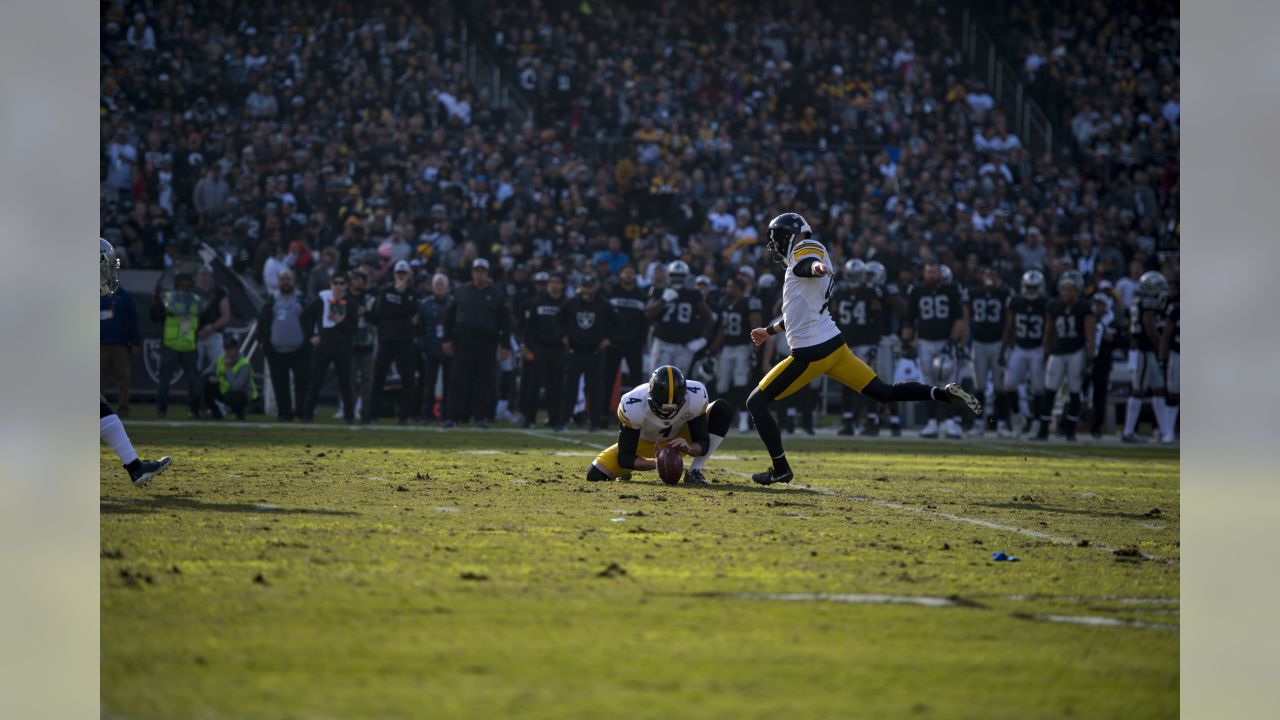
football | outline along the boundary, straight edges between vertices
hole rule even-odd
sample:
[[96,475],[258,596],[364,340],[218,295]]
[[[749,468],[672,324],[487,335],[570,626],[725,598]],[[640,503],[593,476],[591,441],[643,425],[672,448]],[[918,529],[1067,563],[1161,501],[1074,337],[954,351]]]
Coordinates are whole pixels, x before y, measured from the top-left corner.
[[674,447],[667,446],[659,449],[656,457],[657,471],[662,481],[667,484],[674,485],[680,481],[683,471],[683,459],[681,453]]

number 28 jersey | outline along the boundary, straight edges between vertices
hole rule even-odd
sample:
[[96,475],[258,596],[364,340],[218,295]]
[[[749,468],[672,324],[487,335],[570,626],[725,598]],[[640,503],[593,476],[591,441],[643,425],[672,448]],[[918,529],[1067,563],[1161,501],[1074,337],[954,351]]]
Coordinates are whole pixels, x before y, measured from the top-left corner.
[[626,428],[639,429],[641,441],[653,442],[678,436],[688,422],[705,412],[709,402],[707,391],[703,383],[693,380],[686,380],[686,394],[684,403],[671,419],[662,419],[653,413],[648,403],[649,384],[641,384],[624,394],[620,400],[617,413],[620,424]]
[[787,344],[793,351],[822,344],[841,334],[831,314],[829,305],[836,282],[832,276],[814,278],[795,275],[795,268],[801,262],[811,257],[830,269],[832,265],[826,250],[822,244],[812,239],[798,241],[786,256],[786,272],[784,277],[782,310]]

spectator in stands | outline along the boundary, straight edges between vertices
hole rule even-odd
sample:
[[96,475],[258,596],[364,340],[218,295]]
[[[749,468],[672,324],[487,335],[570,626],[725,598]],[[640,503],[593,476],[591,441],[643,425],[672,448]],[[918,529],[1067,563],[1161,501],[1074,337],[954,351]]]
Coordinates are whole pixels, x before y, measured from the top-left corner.
[[307,301],[297,292],[293,272],[285,268],[279,275],[277,292],[266,299],[258,318],[258,335],[270,373],[277,409],[277,420],[288,423],[301,414],[301,407],[305,400],[310,371],[312,346],[306,329],[303,325],[303,312]]
[[106,394],[108,383],[113,380],[116,388],[116,414],[123,418],[128,418],[130,413],[130,369],[133,358],[138,356],[142,344],[137,309],[130,293],[121,287],[100,298],[100,361],[102,394]]

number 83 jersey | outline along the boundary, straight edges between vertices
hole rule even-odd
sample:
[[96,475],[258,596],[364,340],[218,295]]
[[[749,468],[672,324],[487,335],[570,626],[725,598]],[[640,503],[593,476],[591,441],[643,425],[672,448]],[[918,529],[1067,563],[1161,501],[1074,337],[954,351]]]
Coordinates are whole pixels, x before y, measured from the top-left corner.
[[687,379],[685,400],[679,410],[669,419],[659,418],[651,409],[648,402],[649,387],[647,383],[640,385],[623,395],[620,400],[617,413],[619,421],[624,427],[640,430],[640,441],[654,443],[660,440],[678,437],[688,422],[705,412],[709,402],[707,391],[703,383]]
[[832,264],[824,246],[815,240],[807,239],[798,242],[792,247],[786,259],[786,272],[784,277],[782,310],[787,344],[793,351],[822,344],[841,334],[831,314],[830,301],[836,282],[833,276],[814,278],[794,275],[796,265],[808,258],[813,258],[831,270]]

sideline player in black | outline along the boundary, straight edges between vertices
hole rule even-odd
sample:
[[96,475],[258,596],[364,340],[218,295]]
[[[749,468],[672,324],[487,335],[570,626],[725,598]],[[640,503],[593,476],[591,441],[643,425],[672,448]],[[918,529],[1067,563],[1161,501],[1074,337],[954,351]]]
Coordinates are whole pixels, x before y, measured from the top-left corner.
[[1122,440],[1126,442],[1144,442],[1134,433],[1144,398],[1150,398],[1161,438],[1172,437],[1172,429],[1168,425],[1165,375],[1160,366],[1157,352],[1160,342],[1168,299],[1168,282],[1158,271],[1148,271],[1139,278],[1139,296],[1129,309],[1130,359],[1132,374],[1132,385],[1127,404]]
[[605,383],[607,393],[611,394],[612,386],[625,359],[627,369],[620,382],[623,393],[643,382],[645,378],[642,360],[644,342],[649,328],[649,323],[644,312],[648,295],[646,290],[638,286],[636,269],[628,264],[620,270],[617,282],[605,295],[616,312],[616,320],[612,326],[609,346],[606,351]]
[[314,348],[314,364],[311,374],[311,384],[304,407],[302,421],[309,424],[314,418],[315,408],[330,365],[334,366],[342,404],[344,421],[349,425],[355,422],[355,400],[353,396],[352,375],[353,342],[357,331],[357,308],[347,294],[348,276],[339,270],[330,277],[330,289],[322,291],[304,308],[301,319],[303,328]]
[[[544,402],[548,415],[548,427],[561,428],[564,424],[562,412],[562,386],[565,352],[559,320],[559,314],[564,304],[564,277],[558,273],[550,276],[545,283],[545,290],[531,300],[525,307],[518,337],[520,342],[519,350],[524,361],[521,389],[521,412],[523,416],[523,427],[528,428],[536,423],[538,409]],[[539,395],[545,391],[545,401],[541,402]]]
[[1069,394],[1059,430],[1067,440],[1074,441],[1081,408],[1081,395],[1086,364],[1093,357],[1095,350],[1096,317],[1090,305],[1081,298],[1084,282],[1079,272],[1069,271],[1062,274],[1058,283],[1059,297],[1048,303],[1045,343],[1048,355],[1044,396],[1041,401],[1041,425],[1036,440],[1048,439],[1054,398],[1064,381]]
[[570,351],[564,364],[563,411],[564,417],[571,416],[576,402],[579,378],[585,376],[585,390],[590,427],[592,431],[604,429],[608,406],[604,378],[605,352],[609,345],[609,337],[614,319],[613,306],[599,294],[599,281],[594,275],[587,275],[582,280],[577,294],[560,309],[559,322],[564,346]]
[[[964,323],[962,294],[955,284],[944,282],[939,262],[932,261],[925,264],[922,283],[911,285],[907,294],[907,314],[902,332],[904,342],[915,341],[918,363],[927,383],[943,387],[955,382],[956,371],[955,347],[964,342],[966,329]],[[928,420],[919,435],[924,438],[937,438],[939,433],[938,407],[931,403],[927,408]],[[962,434],[960,426],[949,408],[945,431],[948,437],[959,438]]]
[[746,283],[738,277],[731,277],[726,282],[722,309],[718,314],[718,331],[709,351],[717,356],[715,387],[716,396],[727,398],[734,407],[744,407],[748,390],[754,352],[750,335],[751,328],[762,326],[762,303],[758,298],[746,295]]
[[673,365],[688,375],[691,370],[693,356],[708,344],[707,337],[713,330],[713,315],[700,291],[686,287],[689,275],[688,265],[679,259],[669,264],[667,270],[668,288],[653,287],[644,312],[654,327],[654,340],[651,352],[651,364],[656,366]]
[[[879,287],[869,282],[866,265],[860,259],[851,259],[845,263],[842,282],[838,283],[832,297],[834,314],[847,346],[870,367],[876,367],[883,324],[882,315],[882,293]],[[842,424],[838,435],[853,436],[856,415],[865,415],[864,434],[874,436],[879,434],[879,415],[874,402],[868,399],[857,403],[858,394],[848,387],[842,387]]]
[[414,339],[414,330],[417,320],[419,299],[412,283],[412,271],[408,261],[400,260],[394,266],[392,282],[384,285],[376,294],[373,310],[367,320],[376,327],[377,347],[373,378],[372,395],[368,414],[371,422],[376,422],[379,405],[390,366],[393,360],[401,379],[398,420],[400,425],[407,425],[416,404],[414,376],[417,351]]
[[[168,468],[172,462],[170,457],[165,456],[157,460],[142,460],[133,446],[121,421],[108,404],[105,397],[100,394],[100,439],[110,445],[129,475],[134,487],[144,487],[156,476]],[[119,270],[120,262],[112,245],[104,239],[100,237],[100,296],[106,296],[117,291],[119,284]]]
[[1170,297],[1164,316],[1164,326],[1159,347],[1159,355],[1166,371],[1167,409],[1167,420],[1161,442],[1167,444],[1175,443],[1176,425],[1180,400],[1180,312],[1179,285],[1176,278],[1170,282]]
[[1007,325],[1005,329],[1003,345],[1008,356],[1004,382],[1006,401],[1004,408],[1007,413],[1017,406],[1017,396],[1019,385],[1029,381],[1027,395],[1030,411],[1028,415],[1029,423],[1038,425],[1041,414],[1039,404],[1042,398],[1044,383],[1044,337],[1047,302],[1044,296],[1044,274],[1038,270],[1028,270],[1022,276],[1020,294],[1010,300]]
[[[1008,412],[1001,358],[1007,310],[1010,302],[1010,290],[1002,284],[999,273],[992,267],[981,270],[982,283],[969,293],[969,302],[973,348],[972,356],[974,368],[975,394],[985,404],[988,399],[985,392],[989,378],[994,390],[995,398],[994,412],[997,419],[997,431],[1000,437],[1012,437],[1006,420]],[[981,437],[985,429],[985,423],[977,422],[971,435]]]

